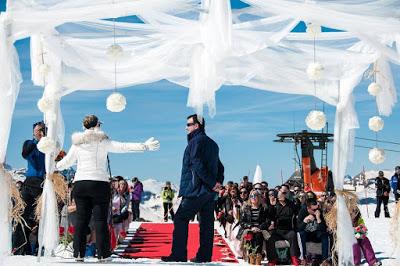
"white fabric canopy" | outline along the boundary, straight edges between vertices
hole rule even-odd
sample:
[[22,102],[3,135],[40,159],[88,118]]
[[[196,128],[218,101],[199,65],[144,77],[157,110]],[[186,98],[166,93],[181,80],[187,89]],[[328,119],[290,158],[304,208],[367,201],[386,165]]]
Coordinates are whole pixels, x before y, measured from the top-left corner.
[[[69,1],[53,0],[15,0],[7,2],[7,13],[2,13],[0,19],[0,69],[6,78],[0,80],[1,104],[0,118],[4,121],[5,128],[0,129],[0,162],[4,161],[12,115],[21,80],[18,63],[18,57],[12,42],[22,38],[31,37],[31,49],[32,79],[35,85],[45,86],[43,97],[52,101],[52,108],[44,114],[49,128],[49,136],[62,146],[64,134],[62,119],[59,103],[62,97],[77,90],[92,90],[121,88],[166,79],[189,88],[188,105],[202,115],[205,104],[211,116],[216,114],[215,92],[223,85],[240,85],[263,90],[284,93],[310,95],[336,107],[333,170],[336,188],[343,189],[343,177],[353,149],[353,130],[359,126],[353,103],[353,91],[368,70],[374,65],[376,80],[383,90],[376,98],[380,114],[389,116],[397,99],[390,64],[400,64],[400,1],[356,0],[305,1],[295,0],[243,0],[251,7],[232,11],[228,0],[203,0],[200,6],[193,0],[118,0],[110,1],[100,0]],[[351,246],[353,237],[348,239],[351,222],[343,200],[339,197],[338,233],[339,261],[342,266],[352,261]],[[292,33],[300,21],[337,29],[342,32],[322,32],[314,37],[307,33]],[[324,68],[320,79],[314,82],[307,77],[306,69],[313,61],[320,63]],[[108,47],[116,43],[123,48],[123,57],[115,62],[106,55]],[[103,19],[137,14],[145,23],[115,22]],[[44,220],[50,229],[40,231],[41,239],[46,237],[57,222],[49,217],[51,213],[43,211]],[[43,206],[54,206],[53,187],[47,184],[45,188],[46,202]],[[52,172],[54,154],[46,156],[47,174]],[[48,249],[52,249],[56,239],[52,239],[43,244]],[[6,233],[6,229],[0,228],[0,233]]]

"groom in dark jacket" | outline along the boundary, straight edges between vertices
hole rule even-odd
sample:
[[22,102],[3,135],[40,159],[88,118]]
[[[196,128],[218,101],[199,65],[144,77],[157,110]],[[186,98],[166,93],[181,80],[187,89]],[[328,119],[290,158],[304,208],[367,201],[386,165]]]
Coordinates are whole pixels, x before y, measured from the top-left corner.
[[164,261],[174,261],[187,262],[187,256],[188,225],[190,220],[199,212],[200,240],[200,245],[195,258],[191,259],[192,262],[202,263],[211,261],[213,245],[214,223],[214,218],[213,213],[215,206],[216,195],[222,184],[224,179],[224,168],[219,159],[219,149],[217,144],[205,134],[205,123],[204,118],[199,119],[197,115],[195,114],[188,117],[186,127],[188,143],[184,153],[179,193],[178,197],[183,197],[180,205],[175,215],[172,248],[170,256],[160,258]]

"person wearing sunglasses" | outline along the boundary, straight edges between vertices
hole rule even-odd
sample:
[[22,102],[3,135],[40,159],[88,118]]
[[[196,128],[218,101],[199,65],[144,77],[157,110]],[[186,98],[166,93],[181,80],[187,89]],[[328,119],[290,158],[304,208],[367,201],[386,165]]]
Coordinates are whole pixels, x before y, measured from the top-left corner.
[[194,114],[187,117],[186,128],[188,144],[184,152],[179,193],[179,195],[182,199],[174,218],[174,225],[172,247],[170,255],[161,257],[161,260],[167,262],[187,262],[188,223],[198,212],[200,217],[199,223],[200,229],[200,245],[195,257],[191,259],[192,262],[203,263],[211,261],[213,247],[214,225],[214,211],[217,194],[221,187],[224,179],[224,168],[219,157],[219,148],[216,142],[206,135],[205,128],[205,119]]
[[294,186],[293,191],[296,196],[301,190],[302,189],[298,186]]
[[38,142],[44,137],[46,128],[45,124],[41,121],[33,124],[33,139],[26,140],[23,144],[22,151],[22,156],[27,162],[27,169],[25,174],[26,178],[21,187],[21,195],[22,199],[26,204],[22,216],[26,224],[18,223],[12,237],[13,255],[35,255],[36,251],[32,249],[28,238],[31,232],[31,228],[34,228],[37,224],[34,218],[35,201],[42,193],[42,185],[45,175],[45,154],[39,151],[37,147]]
[[247,201],[249,197],[249,193],[246,188],[241,188],[240,191],[240,198],[241,202],[245,202]]
[[327,226],[318,203],[314,198],[310,198],[306,200],[306,208],[302,208],[298,214],[297,223],[297,228],[301,239],[303,258],[307,263],[311,263],[311,258],[309,258],[306,248],[306,242],[316,242],[322,244],[322,261],[328,259],[329,253],[329,235],[327,231]]
[[233,237],[233,229],[234,231],[235,226],[239,221],[240,215],[240,211],[242,204],[240,200],[239,199],[239,191],[237,187],[233,186],[229,189],[228,194],[228,196],[224,204],[224,210],[226,223],[225,226],[226,237],[232,240],[234,240],[236,236],[236,234],[234,235],[235,237]]
[[286,192],[282,190],[279,190],[278,195],[278,201],[275,208],[276,215],[275,216],[275,229],[270,237],[267,242],[267,256],[269,261],[268,265],[276,265],[277,263],[278,255],[276,251],[275,246],[276,241],[281,240],[287,240],[290,245],[289,251],[292,265],[298,266],[299,264],[298,258],[300,254],[297,238],[297,235],[294,229],[294,220],[297,214],[295,208],[294,203],[286,198]]
[[55,165],[58,170],[63,170],[77,163],[77,170],[74,179],[74,189],[73,193],[76,206],[76,223],[73,244],[74,253],[73,255],[76,261],[84,261],[86,242],[86,234],[88,225],[93,212],[96,239],[97,256],[100,262],[108,261],[111,255],[110,244],[110,236],[107,222],[111,196],[108,168],[108,153],[121,153],[134,152],[155,151],[159,149],[159,141],[152,138],[143,143],[137,143],[119,142],[111,140],[100,128],[102,124],[96,115],[86,115],[82,122],[85,131],[72,134],[72,145],[66,156]]
[[261,196],[262,204],[264,204],[264,205],[268,203],[268,199],[264,186],[263,187],[262,183],[257,183],[254,185],[254,189],[258,191],[259,192]]
[[270,236],[269,232],[267,231],[271,224],[273,217],[268,216],[268,210],[262,203],[261,195],[258,191],[253,189],[249,195],[249,200],[243,206],[239,223],[240,227],[237,235],[237,239],[241,240],[249,234],[252,236],[250,242],[252,248],[257,247],[257,254],[262,254],[262,249],[264,241],[268,239]]
[[271,189],[268,192],[268,205],[274,208],[275,208],[277,201],[277,192],[275,190]]

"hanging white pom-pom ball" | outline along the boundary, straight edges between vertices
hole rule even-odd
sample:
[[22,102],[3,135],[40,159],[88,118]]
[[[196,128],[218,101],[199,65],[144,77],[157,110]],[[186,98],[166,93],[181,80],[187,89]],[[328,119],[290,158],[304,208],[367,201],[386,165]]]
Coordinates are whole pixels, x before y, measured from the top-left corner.
[[121,59],[124,53],[123,49],[120,45],[116,44],[115,44],[108,46],[106,54],[109,59],[113,61],[117,61],[117,60]]
[[378,84],[374,82],[372,82],[368,87],[368,91],[370,95],[375,96],[377,96],[382,90],[381,86]]
[[55,141],[48,137],[42,137],[38,143],[37,146],[38,150],[43,153],[48,154],[55,151],[56,149],[56,145]]
[[314,110],[310,111],[305,120],[306,124],[310,129],[315,130],[320,130],[325,127],[326,121],[326,117],[324,113],[321,111]]
[[369,154],[369,159],[372,163],[376,164],[380,164],[384,162],[385,160],[385,153],[383,149],[379,148],[372,148],[374,149],[370,149]]
[[306,32],[313,37],[316,37],[317,36],[322,32],[321,27],[320,25],[316,24],[311,22],[307,24]]
[[50,66],[47,64],[41,64],[38,68],[39,73],[43,75],[47,75],[50,71]]
[[54,104],[52,100],[48,98],[44,97],[42,97],[42,98],[38,100],[37,105],[38,109],[43,113],[45,113],[51,111],[53,108]]
[[383,129],[384,125],[384,122],[382,118],[378,116],[374,116],[369,119],[369,129],[375,132],[377,132]]
[[120,112],[124,110],[127,104],[126,99],[122,94],[114,92],[109,96],[108,97],[106,103],[107,109],[112,112]]
[[324,68],[323,67],[320,63],[316,62],[314,63],[310,63],[307,68],[307,72],[306,70],[309,79],[314,80],[318,80],[320,79]]

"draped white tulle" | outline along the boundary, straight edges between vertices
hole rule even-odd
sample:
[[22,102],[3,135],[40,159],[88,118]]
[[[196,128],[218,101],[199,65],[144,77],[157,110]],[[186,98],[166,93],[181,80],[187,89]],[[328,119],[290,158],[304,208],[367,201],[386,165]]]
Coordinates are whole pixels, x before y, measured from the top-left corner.
[[[382,91],[375,97],[380,115],[390,115],[397,100],[390,64],[400,64],[400,23],[398,16],[400,0],[342,0],[320,1],[288,0],[244,0],[250,7],[232,11],[228,0],[203,0],[200,6],[196,0],[35,0],[8,0],[6,13],[0,13],[0,72],[4,78],[0,79],[0,118],[4,126],[0,130],[0,162],[4,162],[13,111],[21,80],[17,54],[12,42],[31,36],[31,67],[33,84],[45,87],[44,97],[52,97],[54,104],[44,106],[44,117],[49,127],[49,136],[55,140],[58,148],[63,145],[64,131],[59,102],[62,97],[77,90],[93,90],[121,88],[165,79],[189,88],[187,104],[203,115],[205,105],[212,117],[216,112],[215,94],[222,85],[239,85],[251,88],[282,93],[312,95],[331,105],[336,106],[336,113],[334,134],[333,171],[336,189],[342,190],[347,163],[352,159],[354,131],[359,125],[353,102],[353,90],[360,83],[366,71],[373,68],[376,81]],[[338,204],[339,262],[345,265],[351,261],[351,240],[347,238],[352,230],[349,215],[339,195]],[[323,32],[313,35],[305,32],[297,33],[291,32],[301,20],[310,25],[319,25],[336,29],[341,32]],[[123,54],[116,62],[116,69],[106,50],[115,43],[119,45]],[[324,69],[318,73],[318,79],[312,81],[307,74],[307,67],[314,62],[319,62]],[[137,14],[144,23],[113,22],[106,19]],[[40,244],[52,248],[55,240],[44,241],[50,231],[41,229]],[[46,184],[46,206],[53,206],[52,185]],[[51,174],[54,164],[54,153],[46,155],[46,171]],[[53,224],[55,220],[46,216],[54,214],[43,210],[42,222]],[[5,212],[0,212],[0,219],[6,219]],[[1,226],[0,234],[8,232]],[[115,70],[118,77],[115,85]]]
[[[22,80],[19,70],[19,65],[18,56],[15,48],[8,39],[11,23],[6,14],[2,13],[0,15],[0,71],[1,75],[0,82],[0,121],[2,121],[2,126],[0,129],[0,163],[4,163],[5,160],[13,113],[17,96],[19,92],[19,87]],[[9,216],[10,200],[10,185],[6,179],[4,172],[0,168],[0,188],[1,192],[0,201],[0,256],[10,255],[11,250],[11,220]]]
[[44,183],[42,197],[42,207],[40,223],[38,235],[39,243],[39,252],[43,246],[46,256],[51,256],[53,250],[58,246],[59,234],[57,233],[59,225],[57,202],[52,181],[48,178],[46,178]]
[[10,250],[11,242],[11,234],[12,230],[11,225],[12,227],[9,216],[11,205],[10,195],[11,177],[8,173],[8,176],[6,172],[1,166],[0,169],[0,186],[1,190],[0,197],[0,202],[3,202],[0,205],[0,255],[2,258],[11,254],[11,248]]

